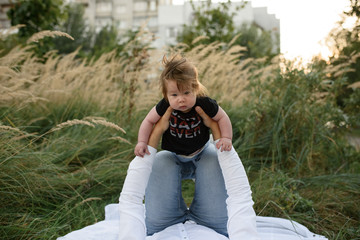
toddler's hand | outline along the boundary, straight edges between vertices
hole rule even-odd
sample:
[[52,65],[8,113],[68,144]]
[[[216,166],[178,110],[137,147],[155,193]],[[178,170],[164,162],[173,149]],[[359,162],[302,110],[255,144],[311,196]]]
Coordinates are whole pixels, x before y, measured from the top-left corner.
[[232,147],[232,143],[231,139],[227,138],[220,138],[218,142],[216,143],[216,147],[222,151],[220,152],[225,151],[230,151]]
[[147,143],[143,142],[138,142],[135,148],[134,153],[135,155],[140,157],[144,157],[145,154],[148,154],[149,156],[150,153],[147,146]]

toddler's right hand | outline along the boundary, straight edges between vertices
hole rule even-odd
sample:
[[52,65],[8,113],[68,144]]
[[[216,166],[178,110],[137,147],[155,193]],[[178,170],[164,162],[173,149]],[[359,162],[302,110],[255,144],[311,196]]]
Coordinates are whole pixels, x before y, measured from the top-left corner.
[[149,156],[150,153],[147,146],[147,143],[143,142],[138,142],[135,148],[134,153],[135,155],[140,157],[144,157],[145,154],[148,154]]

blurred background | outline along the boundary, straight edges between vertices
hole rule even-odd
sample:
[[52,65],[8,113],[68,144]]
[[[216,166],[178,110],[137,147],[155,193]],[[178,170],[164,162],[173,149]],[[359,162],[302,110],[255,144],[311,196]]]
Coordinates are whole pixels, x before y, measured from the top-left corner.
[[[198,69],[200,80],[228,114],[233,124],[233,145],[241,157],[250,181],[257,215],[281,217],[294,220],[329,239],[359,239],[360,233],[360,92],[360,30],[359,26],[360,4],[357,0],[286,1],[282,0],[222,1],[136,0],[0,0],[0,197],[3,203],[0,207],[0,239],[52,239],[104,219],[104,205],[117,202],[137,140],[138,129],[147,112],[161,97],[158,81],[162,68],[161,62],[162,56],[180,53],[194,62]],[[183,181],[183,196],[190,205],[195,187],[192,181]]]

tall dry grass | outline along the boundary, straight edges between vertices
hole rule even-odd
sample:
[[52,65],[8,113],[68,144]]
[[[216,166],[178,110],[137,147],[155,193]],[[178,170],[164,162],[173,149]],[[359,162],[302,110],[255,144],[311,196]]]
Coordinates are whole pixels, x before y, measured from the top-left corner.
[[[341,123],[346,120],[335,106],[332,87],[325,84],[330,76],[341,82],[342,74],[330,64],[327,69],[299,70],[279,57],[272,59],[254,59],[238,60],[245,49],[230,42],[198,46],[190,51],[184,43],[167,50],[137,49],[139,54],[117,57],[114,51],[89,62],[77,58],[77,52],[62,57],[51,51],[46,56],[46,61],[35,58],[29,49],[35,46],[16,47],[0,59],[0,194],[3,201],[0,211],[0,235],[8,239],[25,239],[54,238],[103,219],[103,206],[117,201],[129,162],[132,158],[139,125],[147,112],[161,97],[157,80],[162,68],[161,63],[162,55],[180,52],[193,61],[198,68],[201,82],[208,88],[209,95],[217,100],[230,116],[234,129],[234,145],[241,157],[247,170],[252,186],[256,213],[263,215],[291,218],[304,224],[314,231],[333,239],[354,239],[359,233],[359,206],[356,200],[360,196],[358,179],[360,171],[359,154],[341,136]],[[148,41],[146,31],[140,31],[135,40],[128,43],[125,49],[129,54],[139,47],[138,41]],[[193,185],[186,183],[185,198],[192,200]],[[327,127],[328,122],[334,123],[332,128]],[[47,37],[46,31],[40,37]]]

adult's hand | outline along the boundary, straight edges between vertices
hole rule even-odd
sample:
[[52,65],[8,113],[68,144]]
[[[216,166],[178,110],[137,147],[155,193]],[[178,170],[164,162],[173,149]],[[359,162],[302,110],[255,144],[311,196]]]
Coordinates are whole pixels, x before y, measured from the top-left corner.
[[203,120],[204,124],[211,129],[214,141],[220,138],[221,137],[221,133],[217,122],[215,121],[206,114],[201,107],[198,106],[194,108]]
[[169,125],[169,121],[171,113],[174,110],[170,107],[169,106],[167,110],[165,113],[156,124],[153,129],[151,134],[149,138],[148,145],[153,147],[156,148],[160,140],[163,133],[168,129]]

